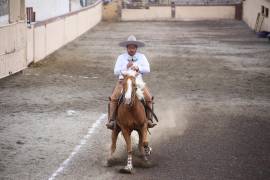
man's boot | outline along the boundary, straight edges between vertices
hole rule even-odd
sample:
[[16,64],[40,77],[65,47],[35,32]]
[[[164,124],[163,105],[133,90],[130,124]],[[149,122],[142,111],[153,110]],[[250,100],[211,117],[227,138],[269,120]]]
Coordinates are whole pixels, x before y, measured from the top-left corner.
[[117,102],[114,102],[110,100],[110,103],[108,105],[108,123],[106,123],[106,127],[109,129],[113,130],[115,126],[115,112],[117,104]]
[[111,119],[107,122],[109,123],[106,123],[106,125],[107,129],[111,129],[112,131],[114,128],[114,123],[115,123],[113,119]]

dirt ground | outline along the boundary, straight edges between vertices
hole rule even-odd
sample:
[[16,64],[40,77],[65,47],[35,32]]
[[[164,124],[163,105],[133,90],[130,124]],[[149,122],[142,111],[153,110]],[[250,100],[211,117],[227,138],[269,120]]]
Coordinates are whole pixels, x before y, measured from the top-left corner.
[[113,74],[113,67],[117,56],[126,50],[116,45],[132,33],[145,42],[147,46],[140,50],[149,58],[152,72],[144,78],[155,97],[155,110],[160,120],[159,125],[151,131],[150,142],[153,148],[152,160],[154,167],[146,169],[135,163],[136,172],[132,175],[121,175],[117,170],[125,164],[125,151],[122,138],[119,142],[115,165],[111,167],[106,167],[106,159],[109,152],[110,140],[110,132],[104,126],[106,118],[64,169],[55,179],[197,179],[202,180],[219,179],[269,179],[270,173],[270,41],[257,38],[247,25],[239,21],[201,21],[197,22],[137,22],[101,23],[74,41],[52,54],[44,60],[33,65],[21,73],[0,80],[0,180],[48,179],[69,156],[91,127],[102,114],[107,112],[107,101],[116,80]]

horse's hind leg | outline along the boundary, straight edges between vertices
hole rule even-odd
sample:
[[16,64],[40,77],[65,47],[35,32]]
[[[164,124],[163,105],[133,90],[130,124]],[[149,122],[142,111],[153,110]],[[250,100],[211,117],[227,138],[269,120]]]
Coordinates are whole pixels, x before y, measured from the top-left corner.
[[128,173],[132,173],[133,166],[132,163],[132,152],[131,137],[131,132],[130,132],[127,130],[122,130],[122,133],[126,142],[128,155],[127,161],[127,165],[123,168],[125,169],[121,169],[121,172]]

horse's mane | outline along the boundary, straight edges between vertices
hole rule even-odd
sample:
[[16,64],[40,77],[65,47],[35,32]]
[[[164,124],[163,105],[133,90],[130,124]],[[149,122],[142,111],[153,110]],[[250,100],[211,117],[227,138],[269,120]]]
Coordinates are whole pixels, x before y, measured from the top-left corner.
[[145,82],[143,80],[141,75],[137,76],[135,80],[137,88],[136,93],[137,96],[139,100],[143,100],[144,98],[143,90],[145,86]]
[[136,91],[136,96],[137,96],[139,100],[143,100],[144,98],[143,91],[145,90],[143,90],[145,86],[146,83],[143,81],[142,76],[141,74],[137,75],[136,76],[136,71],[132,70],[133,69],[129,69],[126,71],[122,72],[122,74],[128,77],[132,77],[135,78],[135,82],[134,82],[136,85],[137,90]]

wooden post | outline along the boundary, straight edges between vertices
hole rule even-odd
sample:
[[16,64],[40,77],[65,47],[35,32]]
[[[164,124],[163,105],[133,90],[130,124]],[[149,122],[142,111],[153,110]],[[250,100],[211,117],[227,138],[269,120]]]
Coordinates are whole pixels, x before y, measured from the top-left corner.
[[176,8],[175,2],[171,2],[171,17],[174,18],[175,18],[175,14]]
[[243,8],[242,3],[238,4],[236,4],[235,7],[235,19],[238,20],[242,20]]

